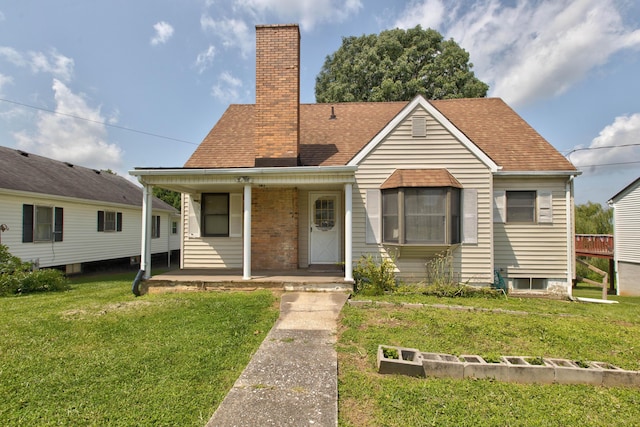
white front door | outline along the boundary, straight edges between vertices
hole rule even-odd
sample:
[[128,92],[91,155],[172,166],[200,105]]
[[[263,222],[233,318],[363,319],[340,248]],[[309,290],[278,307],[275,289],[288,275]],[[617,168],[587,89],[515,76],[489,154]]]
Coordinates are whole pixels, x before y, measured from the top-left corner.
[[311,192],[309,198],[310,204],[309,208],[310,216],[310,264],[334,264],[340,262],[340,239],[341,235],[340,230],[340,192]]

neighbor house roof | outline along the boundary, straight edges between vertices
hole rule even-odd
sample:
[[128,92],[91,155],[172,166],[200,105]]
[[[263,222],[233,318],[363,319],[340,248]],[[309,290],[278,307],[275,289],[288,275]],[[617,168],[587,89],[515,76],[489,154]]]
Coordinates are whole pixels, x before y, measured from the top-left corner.
[[607,202],[612,203],[618,202],[621,197],[626,194],[640,185],[640,177],[639,177],[633,181],[615,194],[615,195]]
[[[110,203],[130,205],[138,207],[142,207],[142,189],[126,179],[115,174],[104,171],[96,170],[5,147],[0,147],[0,189],[6,189],[10,190],[68,197]],[[163,210],[176,211],[172,206],[154,197],[153,208]]]
[[[576,171],[575,167],[500,98],[475,98],[473,99],[435,100],[429,102],[482,151],[505,171]],[[302,166],[344,166],[395,117],[407,106],[407,102],[371,102],[367,103],[300,104],[300,158]],[[185,168],[221,168],[254,167],[254,110],[254,105],[231,105],[185,164]],[[336,119],[330,119],[333,107]]]

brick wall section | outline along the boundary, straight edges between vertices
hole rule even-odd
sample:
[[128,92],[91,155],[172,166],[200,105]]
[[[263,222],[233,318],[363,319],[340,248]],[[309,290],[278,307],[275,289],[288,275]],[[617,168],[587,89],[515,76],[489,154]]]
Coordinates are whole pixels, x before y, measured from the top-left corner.
[[283,270],[297,269],[298,265],[298,193],[296,189],[276,189],[254,188],[252,194],[252,269]]
[[297,25],[270,25],[266,26],[256,26],[256,89],[255,166],[296,166],[299,150],[299,122],[300,38],[299,29]]

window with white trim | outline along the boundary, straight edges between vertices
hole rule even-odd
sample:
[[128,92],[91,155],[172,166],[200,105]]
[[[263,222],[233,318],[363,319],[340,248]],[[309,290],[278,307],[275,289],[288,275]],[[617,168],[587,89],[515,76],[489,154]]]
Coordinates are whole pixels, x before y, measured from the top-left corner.
[[447,245],[461,243],[461,192],[459,188],[449,187],[403,187],[391,189],[382,190],[382,243],[425,245]]
[[63,241],[63,208],[59,207],[45,206],[39,205],[23,204],[23,226],[22,243],[33,242],[59,242]]
[[553,201],[552,192],[547,190],[499,190],[494,192],[494,222],[499,223],[524,224],[549,224],[553,222]]
[[122,232],[122,213],[113,211],[97,211],[97,232]]
[[154,238],[159,238],[160,236],[161,222],[160,218],[162,218],[158,215],[152,215],[152,224],[151,237]]
[[172,221],[171,228],[171,234],[173,235],[177,234],[178,230],[178,222],[176,221]]
[[202,235],[208,237],[229,237],[229,193],[204,193],[202,196],[201,212],[202,218]]

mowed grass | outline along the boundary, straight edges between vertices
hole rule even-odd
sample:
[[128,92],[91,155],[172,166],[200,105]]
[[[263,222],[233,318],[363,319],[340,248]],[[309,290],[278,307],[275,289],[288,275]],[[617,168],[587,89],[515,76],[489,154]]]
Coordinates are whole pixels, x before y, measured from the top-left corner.
[[96,279],[76,282],[69,292],[0,298],[0,418],[2,425],[23,426],[73,425],[92,426],[203,426],[221,402],[277,318],[276,298],[271,292],[233,293],[203,292],[156,294],[135,298],[130,291],[132,274],[106,280]]
[[346,306],[342,311],[338,345],[339,369],[339,425],[346,426],[599,426],[607,425],[626,426],[640,426],[640,388],[611,388],[581,385],[530,385],[503,383],[489,380],[421,379],[404,376],[382,375],[376,373],[376,351],[379,344],[416,348],[422,351],[452,354],[477,354],[489,359],[503,355],[541,356],[586,361],[592,360],[608,362],[628,370],[640,370],[640,298],[608,297],[617,300],[619,304],[592,304],[543,299],[518,298],[482,299],[478,298],[444,299],[423,296],[393,295],[376,299],[396,303],[407,301],[423,303],[424,307],[414,307],[370,305],[363,307]]

